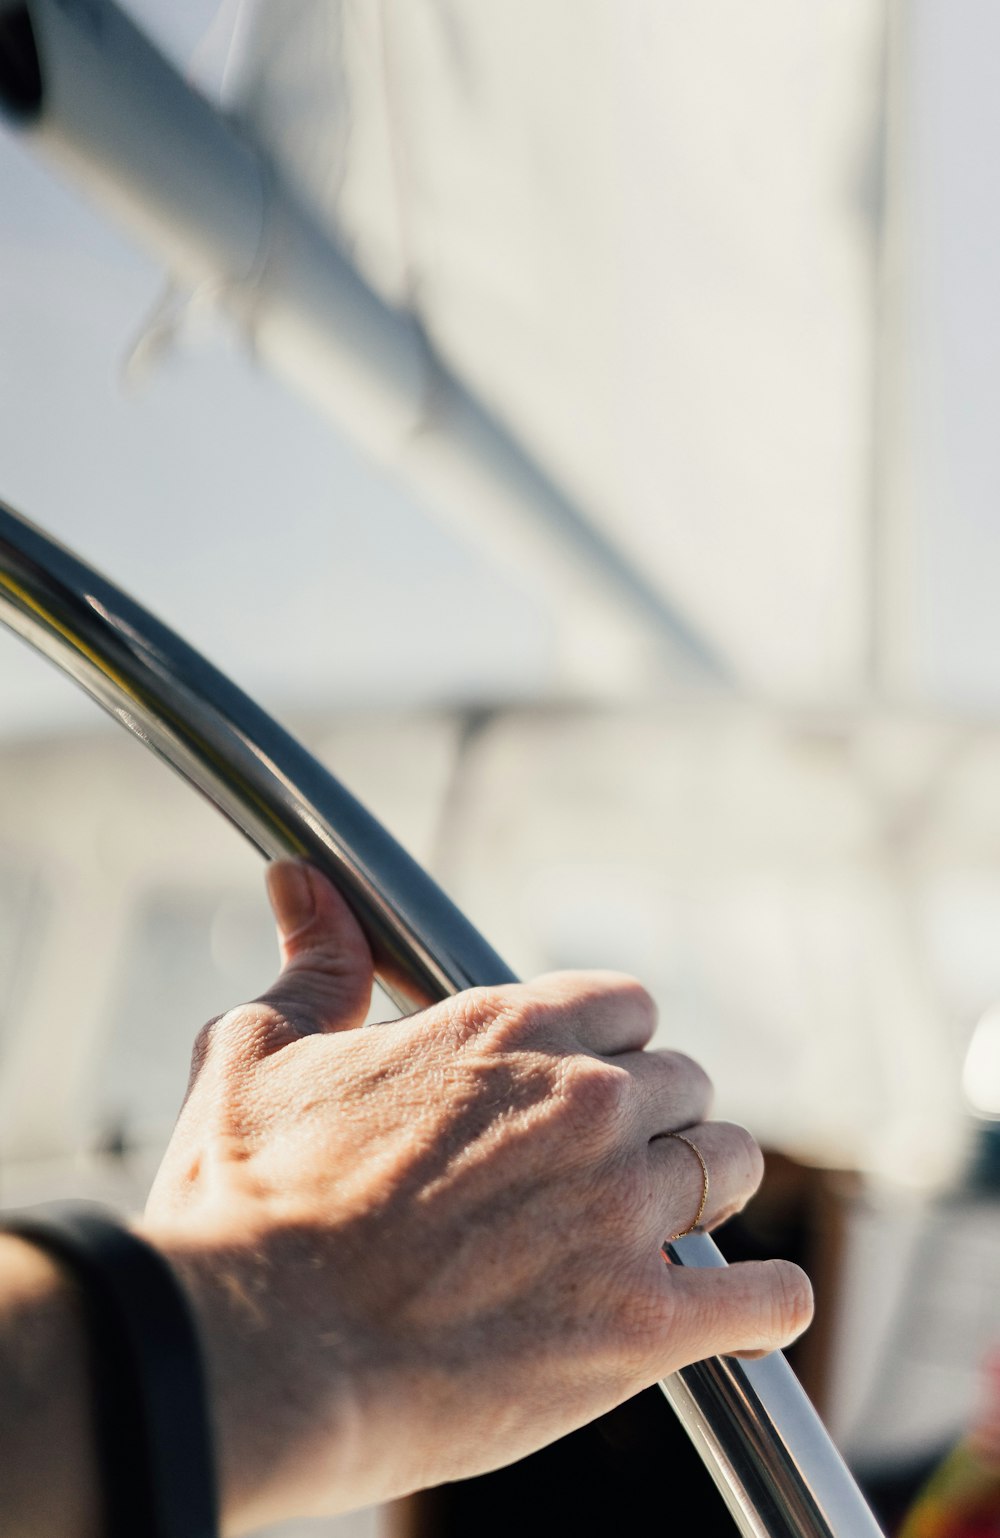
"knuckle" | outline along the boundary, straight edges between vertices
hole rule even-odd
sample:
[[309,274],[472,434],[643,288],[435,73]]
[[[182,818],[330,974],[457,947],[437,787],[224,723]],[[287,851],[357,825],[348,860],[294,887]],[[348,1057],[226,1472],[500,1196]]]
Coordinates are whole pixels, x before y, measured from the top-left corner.
[[629,1108],[632,1091],[632,1081],[627,1071],[603,1060],[579,1055],[568,1059],[564,1073],[563,1096],[569,1114],[574,1123],[588,1129],[601,1125],[616,1124],[623,1120]]
[[644,1027],[643,1034],[651,1038],[658,1020],[658,1008],[647,988],[633,975],[615,971],[600,971],[566,975],[574,984],[575,1006],[585,1011],[595,1010],[604,1015],[610,1009],[624,1011],[631,1019],[640,1021]]
[[633,975],[621,973],[614,975],[612,990],[621,1001],[629,1006],[630,1010],[643,1018],[651,1028],[655,1026],[658,1016],[658,1010],[654,999],[646,987]]
[[675,1076],[684,1080],[685,1084],[689,1084],[692,1091],[697,1092],[706,1102],[710,1102],[714,1092],[714,1085],[708,1073],[700,1062],[686,1054],[672,1049],[665,1051],[662,1055],[667,1066]]
[[273,1026],[276,1013],[263,1003],[238,1006],[206,1023],[195,1036],[192,1052],[192,1074],[197,1074],[212,1060],[229,1060],[247,1050]]
[[482,986],[468,989],[445,1003],[453,1033],[460,1044],[478,1039],[488,1032],[495,1033],[498,1028],[511,1020],[514,1010],[509,990],[490,986]]

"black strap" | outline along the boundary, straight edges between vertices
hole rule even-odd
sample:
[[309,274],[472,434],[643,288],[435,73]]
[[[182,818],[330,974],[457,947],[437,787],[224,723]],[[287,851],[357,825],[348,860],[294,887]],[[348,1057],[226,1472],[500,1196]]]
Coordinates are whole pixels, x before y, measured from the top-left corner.
[[196,1325],[186,1295],[164,1257],[98,1206],[72,1203],[0,1213],[0,1230],[22,1237],[46,1251],[70,1272],[77,1284],[86,1323],[105,1516],[103,1534],[113,1538],[218,1538],[218,1516],[207,1393]]

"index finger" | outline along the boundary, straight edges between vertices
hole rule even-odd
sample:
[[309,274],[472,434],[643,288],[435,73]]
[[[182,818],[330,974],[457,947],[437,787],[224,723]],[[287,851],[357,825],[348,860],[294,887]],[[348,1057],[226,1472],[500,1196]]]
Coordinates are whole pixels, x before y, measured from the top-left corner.
[[577,1046],[604,1056],[614,1056],[644,1048],[651,1040],[657,1025],[657,1010],[654,1000],[638,980],[628,974],[607,970],[559,971],[543,974],[523,986],[528,997],[541,1004],[556,1008],[564,1015]]

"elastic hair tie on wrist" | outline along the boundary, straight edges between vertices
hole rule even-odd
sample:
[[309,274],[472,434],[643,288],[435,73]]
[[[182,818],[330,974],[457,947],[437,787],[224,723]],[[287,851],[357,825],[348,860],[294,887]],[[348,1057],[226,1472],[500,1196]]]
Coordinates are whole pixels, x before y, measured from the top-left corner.
[[75,1282],[85,1323],[104,1520],[101,1532],[110,1538],[217,1538],[219,1527],[209,1410],[201,1351],[193,1313],[184,1290],[164,1257],[103,1209],[87,1203],[59,1204],[0,1213],[0,1231],[22,1238],[50,1255]]

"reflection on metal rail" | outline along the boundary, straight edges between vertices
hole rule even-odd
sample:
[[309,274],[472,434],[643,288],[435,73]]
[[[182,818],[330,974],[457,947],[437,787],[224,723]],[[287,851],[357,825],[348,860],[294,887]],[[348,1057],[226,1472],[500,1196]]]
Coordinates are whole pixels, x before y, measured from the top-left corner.
[[[348,897],[370,940],[381,983],[403,1008],[417,1008],[472,985],[513,981],[510,970],[433,882],[329,773],[265,713],[174,633],[45,534],[0,504],[0,619],[70,675],[101,705],[209,798],[266,856],[305,855],[325,871]],[[855,1483],[783,1357],[777,1353],[755,1362],[711,1359],[676,1373],[662,1387],[704,1458],[743,1533],[758,1538],[877,1538],[880,1531]],[[708,1235],[691,1235],[668,1246],[671,1260],[687,1266],[719,1266],[725,1262]]]

